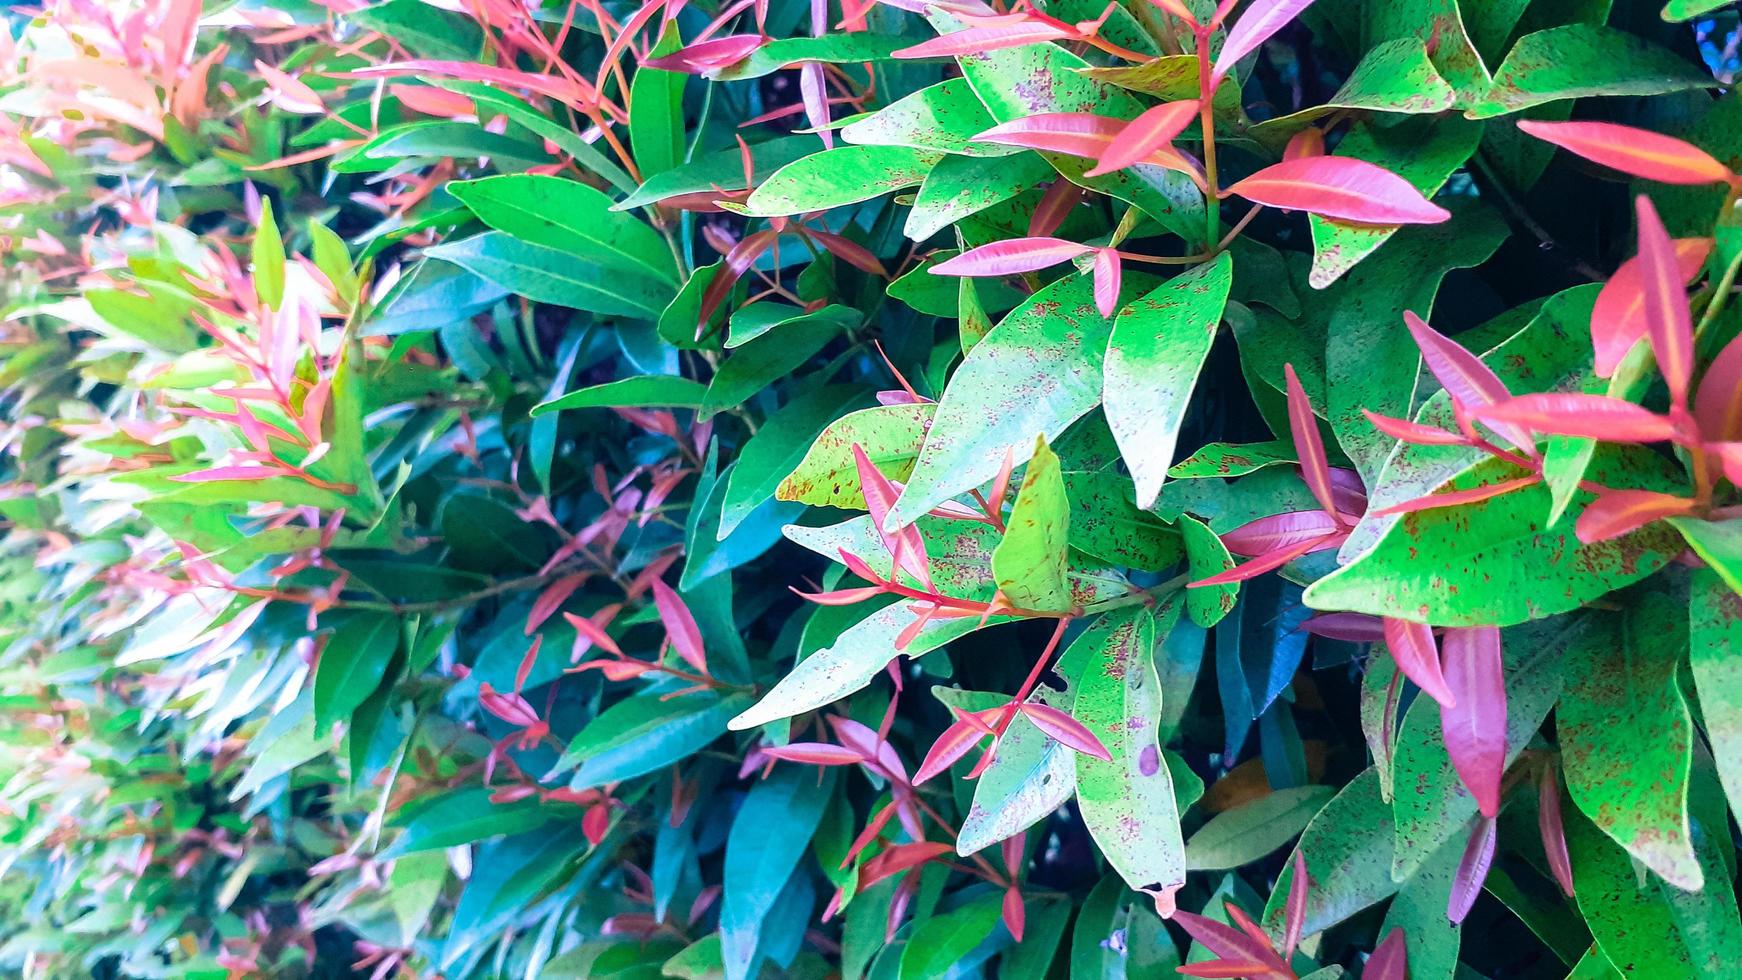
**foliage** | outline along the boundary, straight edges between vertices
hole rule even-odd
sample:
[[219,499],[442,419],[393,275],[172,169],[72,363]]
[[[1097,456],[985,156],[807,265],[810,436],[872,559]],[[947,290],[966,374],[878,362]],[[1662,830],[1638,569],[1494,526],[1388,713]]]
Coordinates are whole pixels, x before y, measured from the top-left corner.
[[0,368],[7,415],[0,612],[0,965],[25,977],[1155,977],[1726,977],[1741,939],[1732,812],[1742,801],[1742,270],[1742,98],[1727,90],[1739,28],[1728,4],[1441,0],[1047,0],[431,3],[51,0],[0,38]]

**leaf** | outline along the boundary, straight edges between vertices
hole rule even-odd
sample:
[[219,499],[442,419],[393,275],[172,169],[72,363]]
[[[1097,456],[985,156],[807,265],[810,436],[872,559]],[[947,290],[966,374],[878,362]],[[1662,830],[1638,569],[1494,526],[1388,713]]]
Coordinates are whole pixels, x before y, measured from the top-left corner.
[[476,22],[456,12],[430,6],[417,0],[391,0],[385,3],[348,11],[345,19],[363,28],[389,36],[417,56],[423,58],[460,60],[478,57],[483,49],[483,34]]
[[489,839],[536,829],[553,820],[557,812],[531,798],[500,804],[491,801],[492,790],[481,785],[466,787],[418,799],[402,807],[394,819],[403,830],[383,854],[385,858],[429,850],[474,844]]
[[1171,150],[1171,143],[1198,115],[1199,103],[1195,98],[1164,103],[1147,110],[1120,129],[1096,167],[1086,172],[1085,176],[1095,177],[1137,164],[1159,153],[1164,155]]
[[1071,275],[1040,290],[1002,320],[970,351],[949,381],[912,474],[890,519],[904,525],[958,494],[987,482],[997,475],[1010,451],[1019,465],[1029,457],[1036,434],[1055,440],[1071,423],[1094,408],[1101,398],[1101,361],[1112,324],[1095,309],[1089,278]]
[[961,962],[998,927],[1001,909],[1000,896],[988,895],[969,902],[948,912],[918,922],[901,952],[899,980],[925,980],[946,975]]
[[782,479],[774,494],[777,499],[859,510],[865,509],[864,494],[855,469],[852,447],[858,444],[872,463],[892,481],[907,481],[936,409],[935,403],[924,402],[867,407],[834,420],[818,435],[795,467]]
[[[855,119],[840,130],[841,139],[850,144],[904,146],[972,157],[1006,157],[1018,151],[1007,147],[973,141],[974,137],[994,125],[994,121],[965,79],[953,78],[918,90],[868,115]],[[989,174],[1008,164],[997,164],[985,168]]]
[[1596,96],[1643,96],[1711,87],[1712,77],[1666,50],[1620,30],[1591,24],[1572,24],[1531,33],[1518,40],[1494,74],[1491,90],[1467,110],[1473,119],[1502,115],[1551,101]]
[[1442,737],[1455,771],[1477,801],[1479,812],[1491,820],[1498,815],[1500,790],[1508,749],[1507,701],[1500,632],[1496,626],[1447,628],[1443,640],[1446,688],[1455,701],[1440,705]]
[[844,145],[803,157],[779,169],[759,185],[746,202],[747,213],[756,216],[784,216],[854,204],[920,183],[942,156],[939,152],[902,146]]
[[378,613],[362,613],[340,621],[339,626],[323,647],[315,668],[314,685],[314,710],[316,731],[325,732],[337,721],[348,721],[352,714],[385,679],[385,672],[399,646],[398,620],[394,616]]
[[1334,787],[1310,785],[1275,791],[1216,815],[1185,841],[1185,856],[1188,867],[1193,870],[1233,869],[1262,859],[1300,833],[1311,820],[1336,793]]
[[1136,504],[1145,510],[1153,505],[1172,462],[1180,430],[1200,371],[1215,339],[1232,280],[1232,259],[1225,254],[1161,285],[1123,308],[1117,317],[1108,342],[1103,383],[1107,423],[1136,482]]
[[1584,158],[1638,178],[1673,184],[1699,184],[1728,182],[1732,175],[1729,168],[1701,149],[1685,141],[1648,130],[1607,122],[1567,122],[1520,120],[1517,125],[1520,130]]
[[1594,615],[1593,627],[1567,650],[1567,685],[1556,717],[1568,792],[1575,803],[1595,824],[1649,868],[1680,889],[1699,890],[1704,880],[1691,842],[1687,804],[1693,733],[1687,707],[1678,688],[1676,669],[1683,645],[1681,613],[1665,597],[1653,594],[1618,614]]
[[[1392,895],[1398,889],[1389,874],[1392,854],[1390,813],[1380,796],[1378,776],[1370,767],[1352,780],[1308,823],[1294,852],[1302,856],[1312,878],[1324,883],[1335,882],[1337,887],[1312,890],[1302,934],[1309,937]],[[1272,890],[1261,920],[1268,933],[1281,936],[1286,900],[1297,864],[1292,855]]]
[[[1012,837],[1049,816],[1071,798],[1076,788],[1075,753],[1037,728],[1027,716],[1019,713],[1013,718],[1000,739],[993,761],[974,783],[973,800],[963,818],[956,844],[957,852],[965,856]],[[1041,686],[1033,699],[1063,710],[1070,710],[1075,694]]]
[[906,219],[904,234],[914,242],[923,242],[955,223],[1015,198],[1044,181],[1056,177],[1054,169],[1037,154],[1023,153],[1016,156],[993,159],[971,156],[947,156],[925,176]]
[[1694,366],[1694,338],[1690,311],[1684,286],[1685,278],[1679,267],[1679,250],[1669,236],[1648,196],[1640,195],[1636,200],[1639,258],[1644,314],[1651,349],[1669,389],[1673,409],[1685,410]]
[[492,231],[426,248],[425,255],[453,263],[509,291],[539,302],[587,310],[597,315],[656,320],[675,292],[669,283],[603,266],[586,258],[527,243],[500,232]]
[[1742,647],[1742,598],[1710,568],[1695,570],[1690,580],[1689,622],[1690,636],[1689,662],[1698,697],[1700,716],[1717,764],[1717,771],[1733,810],[1742,808],[1742,727],[1742,659],[1732,654]]
[[1366,224],[1393,225],[1443,222],[1450,218],[1450,213],[1428,201],[1407,180],[1386,169],[1354,158],[1335,156],[1300,157],[1273,164],[1229,186],[1224,194],[1240,196],[1259,204],[1290,210],[1301,210],[1333,219]]
[[250,257],[254,288],[261,303],[269,309],[278,309],[283,301],[285,282],[285,251],[269,198],[262,198],[259,222],[251,244]]
[[[756,976],[756,953],[765,920],[808,847],[832,793],[835,773],[827,768],[819,774],[804,766],[780,765],[766,778],[753,785],[735,814],[725,848],[720,927],[724,963],[729,980]],[[773,827],[781,828],[779,833],[768,832]]]
[[572,409],[606,407],[653,407],[696,408],[702,404],[707,388],[698,382],[675,375],[646,375],[626,378],[569,392],[533,407],[530,413],[534,418],[547,414]]
[[1051,237],[1035,237],[1005,240],[971,249],[931,267],[930,273],[942,276],[998,277],[1040,270],[1067,261],[1092,250],[1087,246]]
[[[868,400],[865,388],[845,385],[828,385],[800,394],[766,419],[761,427],[744,443],[726,485],[718,534],[723,540],[758,506],[771,497],[783,500],[804,499],[786,492],[831,431],[860,412],[841,417],[841,410]],[[809,503],[828,503],[832,501],[805,500]],[[888,406],[894,408],[912,408],[917,406]],[[917,437],[912,448],[917,451]],[[856,473],[852,483],[857,487]]]
[[575,160],[577,164],[604,178],[621,192],[633,194],[637,189],[636,182],[619,166],[576,132],[565,122],[557,122],[531,106],[515,95],[482,82],[440,77],[426,77],[427,82],[443,89],[465,95],[480,107],[480,115],[502,114],[551,143]]
[[1067,495],[1070,501],[1070,542],[1073,549],[1118,566],[1160,572],[1173,567],[1183,558],[1183,547],[1178,533],[1132,503],[1133,491],[1131,481],[1114,473],[1103,471],[1068,471],[1063,474]]
[[992,570],[1001,593],[1015,606],[1028,610],[1064,612],[1072,608],[1072,598],[1066,578],[1070,507],[1057,457],[1041,438],[1036,444],[1007,522],[1005,534],[992,556]]
[[[1511,625],[1575,609],[1585,602],[1650,575],[1672,559],[1677,543],[1669,528],[1657,524],[1617,539],[1589,545],[1578,542],[1570,514],[1544,528],[1540,519],[1550,508],[1549,491],[1539,484],[1480,501],[1405,514],[1366,554],[1311,584],[1304,600],[1315,609],[1350,611],[1449,625]],[[1599,482],[1631,466],[1644,466],[1641,453],[1599,448],[1591,478]],[[1448,484],[1452,489],[1468,489],[1518,475],[1509,463],[1484,463]]]
[[1099,654],[1081,675],[1073,715],[1100,738],[1112,756],[1108,762],[1080,753],[1076,759],[1078,805],[1085,824],[1108,861],[1131,887],[1164,901],[1185,881],[1186,865],[1173,784],[1158,741],[1160,689],[1152,658],[1157,631],[1165,635],[1179,615],[1177,603],[1163,609],[1159,623],[1144,606],[1110,613],[1095,621],[1075,643]]
[[1663,898],[1662,886],[1655,877],[1640,881],[1629,855],[1580,814],[1571,813],[1566,823],[1578,905],[1602,954],[1620,975],[1631,980],[1681,980],[1698,974],[1693,968],[1692,957]]
[[560,772],[579,765],[569,784],[572,789],[588,789],[656,772],[700,751],[725,732],[727,720],[747,706],[748,698],[741,693],[722,697],[711,692],[698,692],[662,701],[655,698],[631,698],[618,702],[592,719],[569,743],[555,770]]
[[1211,86],[1230,72],[1238,61],[1259,48],[1263,43],[1293,20],[1310,4],[1313,0],[1257,0],[1246,8],[1230,30],[1211,70]]
[[652,228],[629,215],[612,211],[613,200],[602,192],[574,180],[526,173],[449,183],[446,188],[488,226],[525,243],[552,249],[639,277],[650,277],[678,284],[671,251]]
[[1252,136],[1272,149],[1280,149],[1292,137],[1310,127],[1313,122],[1340,109],[1350,109],[1409,114],[1437,113],[1453,107],[1457,94],[1434,67],[1423,41],[1410,37],[1392,39],[1375,45],[1367,51],[1336,93],[1324,103],[1261,122],[1252,128]]
[[909,38],[880,35],[867,32],[851,32],[809,37],[799,36],[768,40],[751,51],[747,57],[711,71],[710,78],[722,82],[756,79],[802,63],[843,64],[888,61],[893,53],[911,43]]
[[[1236,563],[1221,541],[1208,525],[1189,515],[1182,515],[1178,521],[1188,561],[1188,573],[1194,582],[1234,569]],[[1187,613],[1192,622],[1206,629],[1217,624],[1235,607],[1239,590],[1238,582],[1186,590]]]
[[820,352],[841,333],[848,322],[832,316],[810,315],[789,321],[782,328],[764,333],[736,348],[717,368],[698,411],[698,419],[705,421],[718,413],[741,405],[777,379],[791,374]]
[[[1379,929],[1387,938],[1383,945],[1395,945],[1398,957],[1407,957],[1407,974],[1401,961],[1392,976],[1400,980],[1452,980],[1457,970],[1462,927],[1448,919],[1447,912],[1465,842],[1455,836],[1438,850],[1427,863],[1402,884]],[[1365,978],[1374,971],[1374,962],[1382,958],[1377,948],[1368,963]]]
[[[685,119],[683,109],[683,97],[688,75],[642,66],[631,78],[629,100],[629,126],[630,144],[638,170],[644,180],[671,170],[684,163]],[[675,24],[666,23],[649,54],[656,57],[672,54],[683,47],[681,33]]]
[[1668,522],[1679,530],[1689,546],[1734,591],[1742,594],[1742,521],[1734,520],[1708,522],[1686,517],[1671,517]]

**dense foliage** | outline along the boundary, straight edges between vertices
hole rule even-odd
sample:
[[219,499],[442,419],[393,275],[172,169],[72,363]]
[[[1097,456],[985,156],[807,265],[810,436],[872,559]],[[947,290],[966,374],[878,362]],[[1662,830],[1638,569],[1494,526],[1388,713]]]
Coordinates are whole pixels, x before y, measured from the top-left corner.
[[1727,90],[1742,33],[1727,3],[1584,0],[648,0],[46,1],[0,34],[0,366],[7,428],[0,479],[0,970],[27,977],[1071,977],[1661,978],[1734,977],[1741,943],[1733,813],[1742,803],[1742,394],[1742,97]]

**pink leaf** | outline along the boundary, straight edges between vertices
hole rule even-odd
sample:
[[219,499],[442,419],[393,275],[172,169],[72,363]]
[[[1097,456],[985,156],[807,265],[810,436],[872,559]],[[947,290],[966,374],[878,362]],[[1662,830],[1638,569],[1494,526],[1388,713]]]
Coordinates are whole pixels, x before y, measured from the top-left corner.
[[1271,165],[1227,188],[1224,194],[1238,195],[1256,203],[1287,210],[1302,210],[1335,220],[1372,225],[1430,224],[1448,220],[1450,213],[1428,201],[1411,183],[1391,171],[1348,156],[1300,157]]
[[[1287,973],[1286,965],[1271,946],[1257,940],[1235,928],[1205,917],[1181,910],[1174,913],[1171,920],[1181,926],[1192,938],[1218,956],[1238,963],[1259,964],[1271,970]],[[1225,975],[1254,975],[1250,974],[1221,974]]]
[[950,57],[978,54],[990,51],[1076,37],[1077,32],[1060,25],[1039,20],[994,26],[973,27],[941,36],[894,52],[894,58],[907,59]]
[[1233,554],[1251,557],[1294,546],[1304,541],[1321,539],[1328,534],[1337,532],[1341,527],[1334,518],[1321,511],[1295,511],[1260,518],[1220,535],[1223,545]]
[[1685,141],[1647,130],[1607,122],[1562,122],[1522,120],[1517,123],[1520,130],[1585,158],[1630,175],[1662,183],[1692,185],[1727,182],[1733,178],[1730,169],[1704,151]]
[[1575,893],[1569,854],[1562,816],[1559,786],[1553,765],[1544,765],[1539,782],[1538,820],[1541,839],[1552,874],[1565,895],[1571,899]]
[[682,659],[704,675],[707,671],[702,639],[698,626],[687,606],[679,595],[661,580],[656,578],[651,583],[657,611],[675,650]]
[[1541,479],[1540,475],[1534,474],[1460,490],[1432,493],[1374,511],[1374,516],[1387,516],[1410,513],[1478,502],[1508,493],[1536,483]]
[[1383,622],[1380,618],[1364,614],[1363,613],[1319,613],[1302,622],[1300,628],[1312,635],[1355,643],[1368,643],[1379,642],[1384,639]]
[[1230,30],[1211,72],[1211,90],[1242,59],[1297,17],[1313,0],[1257,0],[1245,10]]
[[1310,880],[1303,853],[1297,849],[1294,854],[1293,869],[1288,896],[1285,906],[1285,931],[1281,955],[1285,962],[1292,956],[1300,941],[1304,927],[1308,889]]
[[1691,513],[1697,506],[1693,500],[1645,490],[1628,489],[1603,492],[1579,516],[1575,525],[1576,535],[1582,543],[1589,544],[1610,540],[1666,517]]
[[1582,437],[1620,443],[1644,443],[1671,440],[1677,436],[1677,428],[1671,420],[1630,402],[1608,396],[1574,393],[1543,393],[1518,396],[1493,406],[1473,410],[1471,414],[1484,421],[1515,422],[1535,431]]
[[1442,706],[1452,706],[1456,700],[1443,675],[1440,660],[1440,655],[1430,626],[1388,617],[1383,622],[1385,641],[1400,671]]
[[259,481],[276,477],[293,475],[294,471],[284,467],[274,466],[222,466],[168,477],[171,482],[183,482],[194,483],[230,480],[243,481]]
[[1205,587],[1229,584],[1244,581],[1280,567],[1297,558],[1314,551],[1335,547],[1348,537],[1344,531],[1337,531],[1315,539],[1310,539],[1287,548],[1271,552],[1236,567],[1206,578],[1188,583],[1187,588]]
[[1377,430],[1391,438],[1404,442],[1423,445],[1459,445],[1469,443],[1470,439],[1462,434],[1419,424],[1412,421],[1394,418],[1363,409],[1363,413]]
[[1501,782],[1507,749],[1507,705],[1500,634],[1496,626],[1448,628],[1443,635],[1443,667],[1447,684],[1456,703],[1441,708],[1442,735],[1449,755],[1462,781],[1475,798],[1483,816],[1497,816]]
[[[1455,403],[1466,411],[1504,401],[1510,397],[1510,392],[1486,364],[1468,350],[1436,331],[1412,312],[1406,311],[1403,319],[1422,353],[1424,362]],[[1527,454],[1533,454],[1535,443],[1528,430],[1512,425],[1500,425],[1493,428],[1511,446]]]
[[742,60],[768,41],[760,35],[745,34],[719,37],[689,45],[677,51],[642,62],[642,67],[692,74],[698,74],[723,68]]
[[1706,370],[1695,398],[1694,411],[1704,438],[1708,440],[1733,441],[1742,437],[1742,337],[1729,342]]
[[830,743],[807,742],[762,748],[763,755],[783,760],[822,766],[857,765],[865,760],[856,750]]
[[1104,318],[1111,318],[1117,310],[1122,274],[1120,256],[1117,250],[1112,248],[1095,249],[1093,265],[1093,291],[1097,309]]
[[1001,240],[972,249],[932,266],[929,271],[934,275],[976,277],[994,277],[1030,272],[1065,262],[1092,250],[1089,246],[1050,237]]
[[1087,113],[1044,113],[1029,116],[996,126],[974,137],[974,141],[1000,144],[1095,159],[1103,155],[1124,124],[1120,119]]
[[1018,708],[1035,726],[1057,741],[1078,752],[1106,761],[1111,761],[1111,755],[1094,733],[1064,711],[1037,702],[1025,702]]
[[1691,316],[1683,279],[1678,268],[1676,249],[1649,198],[1641,194],[1636,200],[1636,206],[1645,316],[1651,348],[1669,388],[1673,407],[1685,410],[1694,364],[1694,344]]
[[1043,237],[1052,235],[1064,222],[1072,210],[1086,199],[1087,191],[1061,176],[1051,182],[1030,218],[1027,232],[1030,237]]
[[1090,177],[1115,172],[1143,161],[1159,151],[1170,149],[1171,142],[1198,115],[1199,100],[1190,99],[1165,103],[1148,109],[1118,131],[1096,166],[1084,175]]
[[1405,934],[1402,928],[1394,927],[1370,955],[1362,973],[1362,980],[1407,980],[1408,973]]
[[[574,652],[570,655],[572,662],[594,645],[614,655],[621,655],[622,651],[615,642],[605,631],[602,624],[591,618],[579,616],[572,613],[564,613],[564,618],[577,630],[577,639]],[[596,616],[608,612],[612,615],[621,607],[614,604],[603,609]]]
[[912,780],[916,786],[922,784],[948,769],[975,747],[986,734],[979,726],[965,719],[952,723],[933,744]]
[[928,560],[924,544],[917,525],[910,525],[897,531],[885,529],[885,520],[899,493],[890,480],[870,461],[862,446],[855,443],[853,449],[856,469],[873,523],[891,556],[893,569],[906,571],[927,590],[931,589]]
[[1013,886],[1006,889],[1003,896],[1001,918],[1012,937],[1018,944],[1022,941],[1025,928],[1025,908],[1020,890]]
[[1448,901],[1447,916],[1453,924],[1460,924],[1466,918],[1481,890],[1492,864],[1497,844],[1497,821],[1490,815],[1479,819],[1472,832],[1456,872]]
[[561,606],[590,576],[591,572],[578,572],[559,578],[544,589],[535,601],[529,613],[523,634],[529,636],[557,611]]
[[1285,364],[1285,371],[1289,425],[1300,461],[1302,477],[1326,513],[1334,517],[1339,513],[1334,498],[1326,453],[1310,403],[1291,364]]
[[829,127],[831,121],[827,98],[824,68],[820,62],[806,62],[800,68],[800,90],[807,120],[812,128],[818,130],[826,149],[834,146],[833,134]]
[[579,108],[595,105],[599,97],[593,86],[582,80],[478,64],[474,62],[415,59],[359,68],[353,74],[366,77],[378,75],[400,76],[443,77],[482,82],[507,88],[521,88],[552,98],[569,106]]
[[855,604],[885,593],[885,589],[875,586],[853,588],[817,593],[807,593],[794,589],[795,594],[808,601],[821,605],[842,606]]
[[[1604,378],[1612,375],[1624,357],[1648,332],[1644,306],[1644,288],[1641,256],[1635,256],[1622,263],[1601,289],[1593,307],[1591,323],[1596,373]],[[1674,241],[1676,261],[1682,284],[1688,283],[1699,275],[1713,244],[1711,238],[1683,238]]]

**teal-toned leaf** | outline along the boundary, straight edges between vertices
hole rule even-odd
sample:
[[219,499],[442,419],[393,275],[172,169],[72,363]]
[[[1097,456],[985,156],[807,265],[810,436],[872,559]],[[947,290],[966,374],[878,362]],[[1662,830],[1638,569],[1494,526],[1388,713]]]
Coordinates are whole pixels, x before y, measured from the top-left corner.
[[[1380,796],[1377,774],[1368,768],[1350,782],[1308,823],[1294,852],[1304,859],[1309,877],[1316,882],[1336,882],[1335,888],[1313,888],[1307,903],[1302,936],[1311,936],[1392,895],[1398,889],[1390,873],[1392,857],[1392,831],[1390,810]],[[1295,863],[1292,856],[1274,886],[1261,921],[1271,935],[1280,936]]]
[[572,739],[557,766],[557,772],[579,764],[570,788],[586,789],[654,772],[698,752],[725,731],[727,721],[750,703],[743,693],[722,697],[711,692],[698,692],[668,699],[639,697],[622,700],[598,715]]
[[567,123],[554,120],[512,94],[487,83],[445,78],[432,78],[430,83],[471,98],[480,108],[480,116],[502,114],[543,139],[548,140],[586,169],[606,179],[612,186],[625,193],[634,194],[637,190],[636,182],[620,167]]
[[675,375],[646,375],[621,379],[573,391],[534,406],[530,414],[534,417],[570,409],[602,407],[647,407],[696,408],[702,404],[707,388],[698,382]]
[[834,789],[834,770],[824,769],[820,776],[809,768],[785,763],[753,786],[740,805],[726,843],[720,927],[726,974],[730,980],[756,976],[758,942],[765,920],[808,847]]
[[814,447],[814,442],[840,417],[843,410],[869,400],[867,390],[858,386],[830,385],[799,394],[793,400],[771,415],[743,446],[728,479],[722,504],[719,537],[726,537],[758,506],[770,498]]
[[698,413],[699,419],[706,420],[718,412],[738,406],[778,379],[791,374],[818,353],[840,334],[846,321],[834,316],[813,315],[792,320],[779,329],[769,331],[735,349],[719,366],[709,384]]
[[422,798],[404,806],[395,817],[402,832],[383,856],[390,856],[471,844],[497,837],[535,829],[555,819],[556,811],[530,798],[508,803],[496,803],[491,800],[492,790],[480,784]]
[[775,172],[791,163],[816,151],[819,142],[814,135],[792,135],[749,144],[752,167],[751,185],[746,185],[742,154],[737,146],[700,155],[689,162],[659,174],[651,175],[637,188],[631,181],[628,197],[615,206],[620,211],[641,207],[679,195],[739,190],[765,181]]
[[1262,859],[1298,835],[1336,793],[1336,789],[1328,786],[1308,785],[1275,791],[1216,815],[1184,842],[1187,866],[1193,870],[1233,869]]

